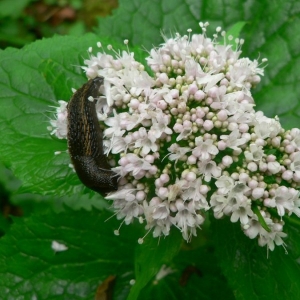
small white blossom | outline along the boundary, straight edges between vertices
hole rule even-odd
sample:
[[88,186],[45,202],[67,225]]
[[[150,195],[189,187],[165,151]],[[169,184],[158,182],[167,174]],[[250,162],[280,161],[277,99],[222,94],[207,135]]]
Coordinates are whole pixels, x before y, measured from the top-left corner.
[[180,200],[178,200],[175,204],[178,211],[176,215],[173,219],[173,224],[179,227],[185,240],[189,241],[190,240],[192,235],[196,236],[196,228],[197,228],[204,222],[204,218],[199,214],[192,208],[190,208],[190,205]]
[[220,177],[221,173],[221,168],[217,166],[215,162],[213,161],[203,161],[205,162],[200,162],[198,163],[199,169],[199,173],[204,175],[204,180],[208,182],[210,181],[212,177],[215,178],[216,178]]
[[50,124],[55,128],[51,133],[52,135],[56,135],[59,139],[65,139],[67,136],[67,102],[61,100],[57,102],[61,105],[56,109],[56,119],[54,120],[50,120]]
[[274,196],[267,204],[271,207],[276,207],[279,216],[284,216],[286,209],[288,212],[292,212],[294,208],[294,196],[298,196],[299,192],[291,188],[289,188],[282,186],[277,189]]
[[180,147],[178,144],[174,143],[168,149],[169,152],[170,150],[169,159],[169,160],[177,162],[180,159],[187,153],[191,151],[192,150],[188,147]]
[[58,242],[54,240],[53,242],[52,240],[51,247],[55,252],[60,252],[68,250],[68,247],[64,244]]
[[293,156],[293,160],[291,164],[290,165],[290,169],[294,172],[299,176],[300,176],[300,152],[295,152],[297,153]]
[[245,156],[247,160],[252,161],[261,161],[262,159],[265,155],[262,146],[258,146],[255,144],[250,144],[250,151],[245,151]]
[[270,250],[273,251],[275,246],[275,244],[279,246],[280,245],[284,245],[284,241],[281,239],[284,238],[288,235],[285,233],[281,231],[283,230],[276,230],[276,224],[273,224],[272,229],[272,230],[270,233],[266,231],[262,232],[260,236],[259,237],[258,242],[260,246],[264,246],[267,245]]
[[239,219],[241,223],[243,225],[248,223],[249,219],[249,217],[251,217],[253,216],[253,212],[250,205],[247,201],[244,200],[244,201],[233,207],[232,212],[231,219],[230,217],[231,222],[237,222]]
[[281,169],[281,167],[279,163],[277,162],[268,162],[267,165],[267,167],[271,174],[277,174]]
[[291,135],[293,138],[291,142],[292,145],[298,149],[296,150],[300,150],[300,130],[297,128],[293,128],[291,131]]
[[145,128],[144,127],[140,127],[138,133],[139,131],[139,138],[136,140],[135,145],[136,148],[142,148],[142,153],[146,155],[147,154],[151,151],[153,152],[157,151],[158,147],[158,146],[156,143],[156,138],[154,134],[150,131],[147,132]]
[[[264,233],[265,235],[266,230],[263,228],[258,220],[258,217],[255,215],[253,215],[250,219],[249,217],[249,221],[244,232],[250,239],[253,239],[260,235]],[[270,218],[269,221],[271,222]]]
[[166,267],[166,265],[162,265],[161,269],[159,271],[156,275],[155,280],[158,281],[162,279],[168,275],[174,272],[175,272],[175,270],[169,267]]
[[254,130],[257,136],[263,139],[265,139],[269,137],[273,138],[274,137],[281,131],[281,127],[279,122],[275,119],[268,118],[264,116],[259,116],[261,115],[257,114],[257,122],[254,127]]
[[183,191],[182,195],[182,199],[185,201],[188,200],[193,201],[198,210],[203,209],[207,210],[209,209],[209,205],[207,201],[205,196],[201,193],[201,187],[202,180],[199,178],[194,181],[190,183],[189,187]]
[[224,175],[222,175],[216,182],[215,184],[218,188],[218,192],[221,194],[225,195],[228,194],[229,190],[230,192],[234,186],[234,181],[231,177]]
[[213,140],[209,139],[203,141],[203,138],[200,136],[195,139],[195,142],[196,146],[193,150],[192,153],[195,157],[199,157],[200,160],[203,161],[209,160],[211,157],[211,155],[215,155],[219,152],[217,148],[213,143]]
[[238,130],[234,130],[228,135],[221,135],[221,137],[220,138],[226,142],[226,146],[235,150],[239,149],[238,147],[246,142],[246,140],[245,138],[241,138],[240,139],[241,135]]

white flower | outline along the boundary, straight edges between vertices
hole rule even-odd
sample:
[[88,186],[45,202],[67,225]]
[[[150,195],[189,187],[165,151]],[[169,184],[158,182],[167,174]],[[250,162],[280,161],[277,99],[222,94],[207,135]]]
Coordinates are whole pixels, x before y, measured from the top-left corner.
[[115,210],[117,210],[117,219],[121,219],[125,217],[125,223],[128,224],[132,222],[133,218],[136,218],[143,213],[143,207],[136,198],[136,189],[134,189],[130,187],[123,189],[119,191],[113,192],[106,196],[107,199],[114,199],[113,205]]
[[177,197],[181,194],[184,188],[188,188],[186,186],[186,182],[183,180],[176,180],[176,182],[168,187],[169,190],[168,199],[169,202],[175,201]]
[[217,178],[220,177],[221,173],[221,168],[217,166],[215,162],[213,161],[206,161],[202,162],[198,162],[199,169],[199,173],[202,174],[203,174],[204,178],[205,181],[209,182],[211,179],[211,177]]
[[156,138],[160,138],[163,133],[170,135],[172,134],[172,130],[167,126],[169,124],[170,120],[170,118],[166,115],[165,115],[161,112],[159,112],[153,120],[153,124],[150,130],[151,130]]
[[217,84],[216,83],[220,82],[219,81],[225,77],[226,76],[222,73],[218,73],[220,74],[213,74],[215,75],[207,74],[206,74],[200,78],[197,79],[197,84],[202,85],[206,85],[204,91],[206,92],[210,91],[208,90]]
[[234,206],[233,205],[231,219],[230,217],[231,222],[237,222],[239,219],[241,223],[242,224],[247,224],[249,221],[249,217],[251,217],[253,216],[253,212],[251,208],[251,206],[245,198],[244,201],[240,202],[239,205]]
[[294,194],[293,198],[291,200],[293,201],[294,205],[293,209],[289,211],[289,215],[293,214],[292,213],[296,214],[297,217],[300,217],[300,197],[299,197],[300,195],[298,191],[294,190],[293,189],[293,194]]
[[51,244],[51,248],[56,252],[60,252],[68,250],[68,247],[64,244],[58,242],[54,240],[53,240]]
[[273,225],[271,228],[271,232],[269,232],[265,231],[261,233],[259,237],[258,242],[260,246],[264,246],[267,245],[270,250],[273,251],[275,246],[274,244],[278,245],[284,245],[282,238],[284,238],[288,235],[286,233],[282,232],[282,226],[277,226],[277,224],[273,224]]
[[[192,132],[192,123],[188,121],[186,125],[185,126],[181,126],[180,130],[177,131],[176,128],[177,123],[176,125],[175,123],[173,130],[176,132],[180,131],[180,133],[177,137],[176,140],[177,142],[181,140],[186,139]],[[177,124],[180,125],[182,124]]]
[[169,217],[170,213],[167,201],[159,204],[154,207],[152,215],[153,219],[157,220],[160,219],[165,219]]
[[128,187],[121,190],[116,191],[111,193],[106,196],[106,199],[116,199],[128,201],[130,202],[135,200],[135,192],[136,190],[131,187],[128,188]]
[[264,188],[262,188],[256,187],[258,188],[254,188],[252,191],[252,195],[253,199],[261,199],[259,198],[263,197],[265,191]]
[[238,87],[242,89],[248,89],[248,85],[245,83],[249,81],[251,82],[252,80],[251,76],[258,74],[263,75],[263,69],[259,68],[258,65],[257,61],[252,61],[248,58],[241,58],[232,66],[230,66],[229,71],[231,80],[230,82],[233,87],[237,86]]
[[223,175],[219,178],[218,178],[215,184],[218,188],[218,192],[223,195],[224,195],[228,194],[229,190],[230,192],[234,186],[234,181],[231,177],[224,175]]
[[138,129],[139,137],[136,141],[134,146],[137,148],[142,148],[142,153],[145,155],[149,153],[150,151],[154,152],[157,151],[158,147],[157,143],[156,142],[156,138],[154,134],[152,134],[152,131],[147,132],[145,128],[143,127],[142,127]]
[[159,198],[156,197],[151,200],[149,205],[147,201],[145,201],[143,203],[145,217],[147,221],[147,228],[154,228],[153,236],[155,237],[159,236],[163,233],[165,236],[169,234],[170,228],[172,224],[171,219],[169,207],[169,203],[166,201],[162,202]]
[[133,219],[138,217],[139,216],[143,213],[143,209],[141,205],[135,201],[130,202],[126,202],[118,199],[119,200],[114,200],[114,209],[118,211],[117,216],[118,219],[124,219],[125,224],[130,224],[133,220]]
[[278,215],[282,217],[285,213],[285,210],[292,212],[294,208],[294,200],[295,196],[298,196],[299,192],[292,188],[288,188],[284,186],[282,186],[277,189],[276,189],[274,197],[269,201],[268,205],[271,207],[276,207],[277,209]]
[[281,168],[281,166],[278,162],[274,161],[276,162],[269,162],[267,163],[267,167],[271,174],[278,174],[276,173],[280,172]]
[[259,138],[265,139],[269,137],[274,138],[272,137],[276,137],[281,130],[281,126],[278,120],[265,117],[266,116],[261,116],[260,114],[256,114],[257,116],[257,118],[256,123],[254,127],[254,131]]
[[230,192],[232,194],[241,194],[245,193],[251,189],[243,182],[237,181],[234,186]]
[[228,135],[221,135],[221,137],[220,138],[226,142],[226,146],[235,150],[239,149],[238,146],[243,145],[246,141],[246,139],[244,138],[240,138],[241,134],[240,133],[237,129],[235,129]]
[[297,128],[293,128],[291,131],[291,135],[293,138],[291,142],[292,145],[298,149],[296,150],[300,150],[300,130]]
[[105,120],[105,124],[110,127],[106,129],[105,129],[104,133],[105,137],[112,138],[115,134],[117,132],[121,132],[122,116],[125,116],[117,113],[115,109],[113,111],[113,117],[110,117]]
[[175,272],[175,270],[169,267],[166,267],[166,265],[162,265],[162,266],[158,273],[157,273],[155,278],[156,282],[162,279],[168,275]]
[[222,212],[226,215],[231,215],[231,221],[236,222],[239,218],[244,225],[248,222],[248,216],[252,216],[252,212],[251,207],[247,198],[244,194],[245,193],[249,190],[245,183],[237,181],[230,191],[227,197],[226,204],[222,209]]
[[261,161],[262,159],[265,155],[262,146],[258,146],[255,144],[250,144],[250,151],[245,151],[245,156],[247,160],[252,161]]
[[122,136],[125,132],[125,130],[121,130],[123,131],[116,132],[116,134],[111,141],[107,140],[104,141],[104,145],[106,146],[105,154],[107,154],[111,151],[114,155],[115,154],[122,152],[126,152],[128,146],[127,139],[122,137]]
[[227,205],[229,201],[228,198],[223,196],[224,195],[219,195],[215,193],[214,193],[211,198],[210,202],[211,206],[213,209],[215,218],[219,219],[219,218],[223,217],[224,214],[223,210]]
[[127,164],[123,167],[118,167],[112,168],[112,170],[123,177],[130,172],[131,172],[134,177],[138,177],[141,175],[138,173],[145,173],[142,171],[147,171],[151,169],[151,164],[144,159],[139,157],[135,154],[132,153],[128,153],[124,156],[127,161]]
[[291,171],[295,172],[296,174],[300,176],[300,152],[295,152],[297,153],[293,156],[293,160],[291,164],[290,163],[290,167]]
[[215,155],[219,152],[217,148],[213,143],[213,140],[209,139],[203,141],[203,138],[200,136],[195,139],[195,143],[196,147],[193,149],[192,154],[197,157],[199,157],[200,160],[205,161],[210,159],[212,157],[209,155]]
[[[263,228],[258,220],[258,217],[255,215],[253,215],[249,220],[245,230],[244,229],[244,233],[251,239],[253,239],[255,238],[259,235],[263,233],[265,233],[265,229]],[[269,220],[271,221],[270,218]],[[266,222],[266,219],[265,220]]]
[[180,228],[183,235],[183,238],[188,241],[190,240],[192,235],[196,236],[196,228],[197,228],[204,222],[204,218],[199,214],[197,214],[194,210],[190,208],[190,205],[180,200],[177,200],[175,204],[178,211],[176,215],[173,219],[172,221],[174,225]]
[[187,77],[189,77],[191,76],[195,78],[199,78],[199,77],[203,76],[204,73],[202,69],[200,64],[198,63],[193,59],[187,59],[185,62],[185,67],[186,73],[185,73]]
[[207,210],[209,209],[209,205],[207,201],[205,196],[201,193],[201,188],[202,180],[199,178],[198,177],[195,181],[191,182],[188,188],[184,190],[182,194],[182,198],[184,201],[188,200],[193,201],[194,205],[196,206],[198,210],[201,209]]
[[177,162],[179,160],[187,153],[191,151],[192,150],[188,147],[180,147],[178,144],[174,143],[167,149],[172,154],[169,154],[169,160]]
[[60,139],[65,139],[67,136],[67,125],[68,127],[67,120],[67,105],[68,103],[62,100],[59,100],[58,102],[60,106],[56,108],[56,120],[50,120],[50,124],[56,128],[51,132],[52,136],[54,134]]
[[156,70],[156,69],[159,70],[159,66],[162,65],[163,65],[163,61],[162,54],[161,55],[162,50],[160,49],[151,49],[150,53],[150,56],[146,58],[148,65],[152,67],[152,68]]

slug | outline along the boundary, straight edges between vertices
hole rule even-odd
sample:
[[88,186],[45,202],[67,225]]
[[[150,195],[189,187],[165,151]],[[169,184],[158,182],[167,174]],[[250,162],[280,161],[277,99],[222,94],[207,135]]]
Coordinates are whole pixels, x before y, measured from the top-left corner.
[[103,83],[104,79],[103,77],[97,77],[90,80],[80,88],[78,89],[70,100],[67,107],[68,117],[68,130],[67,137],[69,154],[77,174],[82,183],[89,188],[99,193],[107,193],[118,189],[118,176],[111,170],[103,150],[103,133],[99,125],[96,112],[96,101],[90,101],[89,98],[91,95],[95,99],[99,94],[99,89]]

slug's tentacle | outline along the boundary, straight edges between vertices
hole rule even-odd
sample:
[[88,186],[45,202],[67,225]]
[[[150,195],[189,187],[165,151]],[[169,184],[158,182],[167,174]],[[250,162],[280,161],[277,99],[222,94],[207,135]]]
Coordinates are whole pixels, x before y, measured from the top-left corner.
[[90,80],[75,92],[68,105],[68,147],[72,163],[79,178],[85,186],[99,193],[107,193],[118,189],[118,178],[114,172],[110,168],[103,150],[103,134],[98,122],[96,111],[96,105],[95,101],[90,101],[89,97],[96,98],[99,94],[99,89],[105,79],[102,77],[97,77]]

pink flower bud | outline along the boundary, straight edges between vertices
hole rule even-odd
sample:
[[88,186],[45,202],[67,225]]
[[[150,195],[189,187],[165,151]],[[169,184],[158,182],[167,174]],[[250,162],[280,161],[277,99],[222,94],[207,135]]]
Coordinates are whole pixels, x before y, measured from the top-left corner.
[[257,188],[259,187],[255,188],[254,188],[252,192],[252,196],[254,199],[258,199],[262,197],[264,193],[264,189],[262,188]]
[[213,122],[210,120],[205,120],[203,124],[203,128],[207,131],[210,131],[214,126]]
[[227,112],[224,110],[220,110],[217,114],[218,120],[223,121],[227,120],[228,116],[227,117]]
[[200,100],[204,99],[205,95],[205,94],[202,90],[198,90],[194,95],[195,100],[201,101]]

